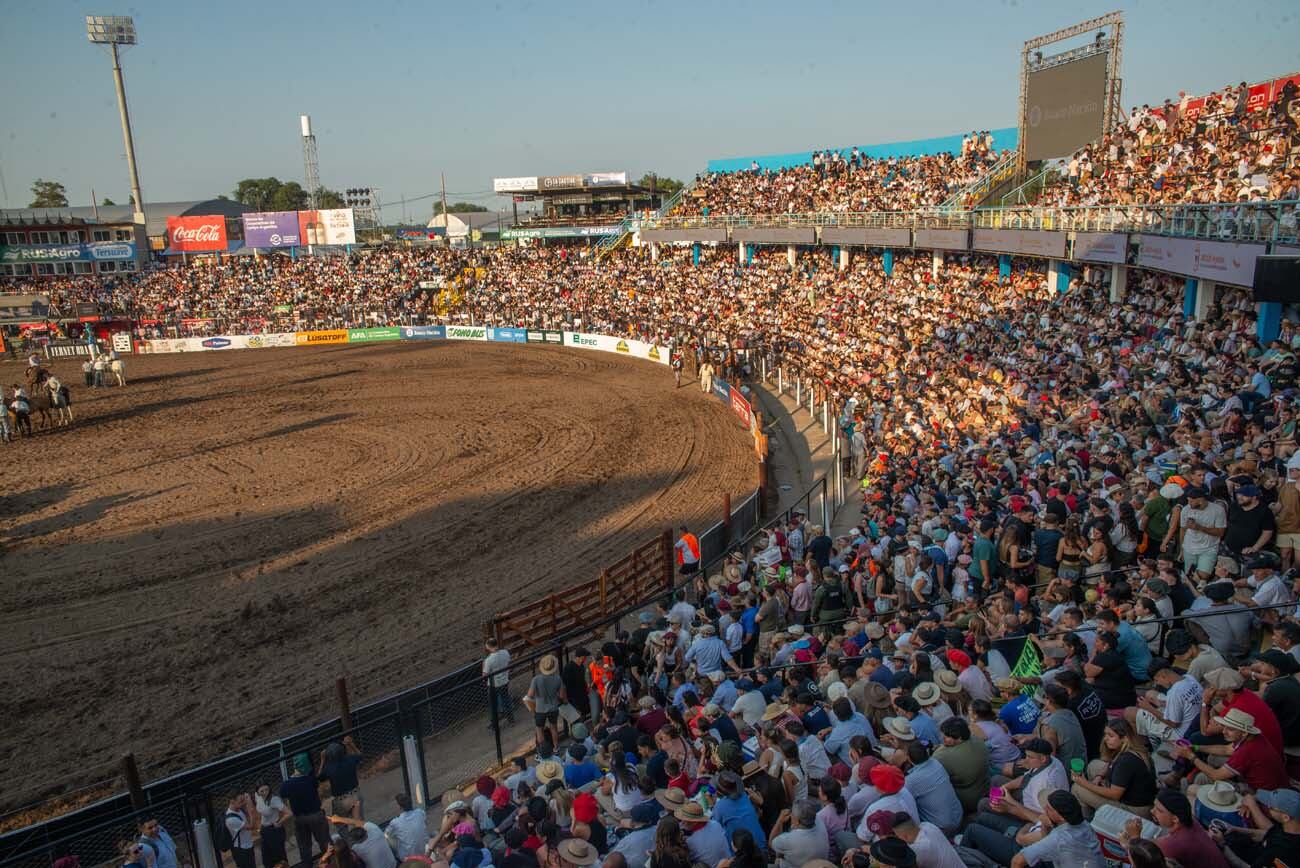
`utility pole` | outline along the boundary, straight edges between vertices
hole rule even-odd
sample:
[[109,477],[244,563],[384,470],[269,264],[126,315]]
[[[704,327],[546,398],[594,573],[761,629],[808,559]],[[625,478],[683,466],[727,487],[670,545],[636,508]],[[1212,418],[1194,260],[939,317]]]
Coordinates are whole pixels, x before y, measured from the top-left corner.
[[445,183],[445,172],[440,172],[441,190],[441,199],[443,207],[444,227],[444,241],[450,247],[449,222],[449,216],[446,196]]
[[86,16],[88,38],[91,43],[108,45],[111,53],[112,67],[133,199],[133,222],[141,226],[145,223],[145,216],[122,72],[119,57],[119,45],[136,45],[137,39],[133,19],[128,16]]

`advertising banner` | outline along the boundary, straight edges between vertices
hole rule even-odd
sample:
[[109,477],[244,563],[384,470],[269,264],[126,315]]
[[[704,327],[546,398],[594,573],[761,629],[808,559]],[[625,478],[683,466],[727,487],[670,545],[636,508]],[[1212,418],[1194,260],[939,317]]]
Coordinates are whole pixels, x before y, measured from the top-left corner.
[[532,192],[538,190],[538,179],[535,175],[531,177],[493,178],[493,189],[495,193],[518,192]]
[[714,378],[711,385],[713,395],[725,403],[730,404],[731,386],[720,379]]
[[122,331],[113,333],[112,338],[112,348],[115,352],[122,353],[132,353],[132,344],[131,333]]
[[914,247],[924,249],[955,250],[968,250],[968,230],[962,229],[916,229],[914,233]]
[[167,217],[167,237],[169,246],[175,251],[196,252],[225,251],[228,247],[225,219],[218,214],[208,216]]
[[538,190],[542,192],[565,189],[579,189],[583,187],[583,176],[578,174],[558,176],[543,176],[538,178]]
[[445,328],[445,338],[452,340],[473,340],[484,341],[488,340],[488,331],[487,327],[481,326],[459,326],[447,325]]
[[1265,246],[1257,244],[1240,244],[1193,239],[1172,238],[1160,236],[1141,235],[1138,266],[1245,287],[1253,287],[1256,258],[1264,254]]
[[376,327],[372,328],[349,329],[348,334],[348,343],[357,343],[400,340],[402,330],[398,327]]
[[1073,260],[1119,264],[1125,264],[1127,251],[1127,233],[1077,232],[1074,238]]
[[294,211],[281,211],[277,212],[255,212],[242,215],[245,242],[246,246],[259,249],[293,247],[300,245],[298,213]]
[[1021,254],[1061,259],[1065,255],[1066,233],[1043,230],[1004,230],[975,228],[973,232],[972,249],[993,252]]
[[602,236],[617,233],[621,227],[617,224],[612,225],[592,226],[546,227],[530,229],[526,228],[511,228],[502,230],[501,234],[502,240]]
[[136,258],[136,247],[134,243],[122,242],[99,242],[101,243],[19,246],[0,245],[0,263],[35,263],[39,262],[100,261],[130,260]]
[[566,345],[588,349],[601,349],[600,341],[603,336],[580,333],[568,332],[564,332],[565,341]]
[[560,345],[564,343],[564,333],[560,331],[548,330],[540,330],[528,329],[526,332],[526,340],[530,343],[545,343],[555,345]]
[[426,326],[406,326],[400,328],[400,335],[403,340],[440,340],[446,338],[444,326]]
[[687,229],[643,229],[640,233],[640,243],[690,243],[694,242],[707,243],[724,243],[728,240],[726,227]]
[[295,346],[297,342],[295,332],[287,332],[285,333],[266,333],[247,336],[247,347],[252,348],[285,347]]
[[732,240],[737,242],[754,243],[769,243],[810,245],[815,243],[815,229],[811,227],[803,228],[793,227],[789,228],[737,228],[732,231]]
[[527,342],[526,330],[519,328],[498,328],[490,328],[490,340],[495,341],[502,342],[523,343]]
[[590,193],[573,193],[571,194],[562,194],[552,197],[551,200],[554,204],[561,205],[574,205],[591,204],[594,196]]
[[832,227],[828,226],[821,229],[821,243],[826,244],[855,245],[881,247],[909,247],[911,243],[911,230],[907,228],[872,228]]
[[583,176],[586,186],[594,187],[607,186],[626,186],[628,183],[628,177],[625,171],[619,172],[611,172],[589,173]]
[[733,387],[730,389],[729,402],[733,411],[748,428],[752,425],[752,410],[749,402],[738,389]]
[[320,331],[296,332],[296,345],[317,345],[344,344],[348,342],[349,332],[345,330],[326,330]]
[[354,216],[353,210],[349,208],[319,210],[317,213],[324,226],[324,244],[331,245],[350,245],[356,243]]
[[53,340],[43,348],[47,358],[60,358],[84,356],[89,356],[90,348],[88,344],[78,340]]

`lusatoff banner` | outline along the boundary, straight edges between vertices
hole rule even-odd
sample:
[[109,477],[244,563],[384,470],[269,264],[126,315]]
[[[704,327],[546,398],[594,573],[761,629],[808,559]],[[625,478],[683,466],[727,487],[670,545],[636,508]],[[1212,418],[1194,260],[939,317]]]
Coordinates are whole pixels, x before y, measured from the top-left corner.
[[344,344],[348,342],[349,336],[349,330],[325,330],[322,331],[296,332],[296,341],[299,346],[314,345]]

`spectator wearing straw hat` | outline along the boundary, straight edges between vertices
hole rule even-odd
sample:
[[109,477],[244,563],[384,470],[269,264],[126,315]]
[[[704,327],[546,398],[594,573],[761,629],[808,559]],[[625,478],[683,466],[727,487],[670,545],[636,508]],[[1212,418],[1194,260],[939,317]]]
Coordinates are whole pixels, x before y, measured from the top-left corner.
[[524,699],[525,704],[532,708],[536,732],[536,740],[539,751],[543,749],[544,739],[550,739],[545,742],[551,749],[559,744],[558,724],[559,708],[567,699],[564,684],[558,673],[559,667],[557,657],[549,654],[542,657],[538,665],[538,673],[532,679]]
[[569,838],[560,842],[557,848],[557,852],[564,866],[577,866],[577,868],[583,868],[594,865],[601,860],[598,849],[591,842],[578,838]]
[[[1175,748],[1175,756],[1190,762],[1194,768],[1212,782],[1239,780],[1256,790],[1286,788],[1289,784],[1282,756],[1263,736],[1252,715],[1238,708],[1233,708],[1212,719],[1221,727],[1228,746],[1209,746],[1181,745]],[[1227,754],[1227,762],[1221,766],[1214,766],[1197,754]],[[1189,797],[1195,797],[1196,786],[1188,788]]]
[[721,825],[708,814],[698,801],[687,801],[673,812],[673,816],[678,820],[686,837],[687,845],[693,860],[708,865],[715,865],[732,854],[728,837]]

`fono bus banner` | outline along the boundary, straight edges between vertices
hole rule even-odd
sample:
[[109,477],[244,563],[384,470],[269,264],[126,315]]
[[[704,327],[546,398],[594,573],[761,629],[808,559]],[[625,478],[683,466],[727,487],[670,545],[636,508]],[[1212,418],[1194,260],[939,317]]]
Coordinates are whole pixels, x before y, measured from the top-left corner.
[[452,340],[471,340],[484,341],[488,340],[488,331],[487,327],[477,326],[455,326],[449,325],[445,327],[445,338]]
[[188,252],[206,252],[225,251],[228,247],[225,219],[220,214],[207,216],[175,216],[167,218],[167,236],[169,246],[174,250]]
[[278,212],[257,212],[244,214],[241,218],[244,229],[245,245],[254,248],[272,248],[295,247],[300,245],[298,213],[294,211],[282,211]]

